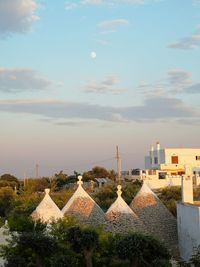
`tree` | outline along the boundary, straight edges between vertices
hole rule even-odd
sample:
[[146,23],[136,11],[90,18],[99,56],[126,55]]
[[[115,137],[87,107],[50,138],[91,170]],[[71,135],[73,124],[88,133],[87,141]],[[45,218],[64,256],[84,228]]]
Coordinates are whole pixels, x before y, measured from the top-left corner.
[[0,187],[11,187],[14,191],[14,189],[19,187],[19,183],[18,179],[14,176],[10,174],[3,174],[0,178]]
[[88,267],[92,267],[93,265],[92,261],[94,250],[97,248],[98,244],[98,235],[96,231],[91,229],[83,229],[78,226],[77,226],[70,228],[67,233],[67,241],[71,243],[73,249],[78,252],[82,252],[85,259],[86,266]]
[[28,267],[26,266],[35,267],[69,267],[74,266],[80,267],[79,260],[77,256],[69,247],[65,242],[61,242],[60,235],[56,236],[57,232],[50,231],[50,229],[47,230],[47,225],[40,222],[34,223],[30,217],[20,215],[18,218],[11,218],[8,222],[10,233],[11,238],[7,245],[1,246],[0,251],[1,256],[6,260],[5,267]]
[[180,200],[181,200],[181,188],[176,186],[177,187],[173,186],[175,187],[167,187],[163,189],[162,190],[159,196],[159,197],[163,203],[170,211],[175,217],[176,215],[176,202]]
[[12,182],[19,183],[18,179],[14,176],[10,174],[3,174],[0,178],[2,180],[8,181]]
[[43,178],[31,179],[27,179],[25,184],[24,191],[28,192],[28,194],[34,193],[37,192],[44,192],[45,187],[46,188],[49,188],[50,186],[50,179],[47,177],[41,177]]
[[66,184],[68,179],[68,175],[66,174],[61,170],[60,172],[55,174],[53,180],[51,182],[51,186],[53,190],[58,191]]
[[4,187],[6,188],[0,188],[0,215],[1,217],[5,217],[9,211],[10,208],[14,199],[14,193],[12,189],[10,188]]
[[5,267],[9,267],[13,266],[20,267],[25,267],[29,266],[38,267],[44,267],[45,263],[54,251],[56,247],[56,244],[51,236],[48,235],[46,231],[46,225],[39,222],[35,223],[28,217],[25,216],[20,218],[20,223],[13,221],[9,222],[10,226],[10,230],[14,230],[14,232],[10,231],[11,239],[7,245],[1,247],[1,254],[6,260]]
[[106,177],[111,179],[114,180],[115,180],[116,176],[116,174],[114,170],[109,171],[103,167],[97,166],[96,166],[92,168],[92,170],[83,173],[83,179],[84,181],[95,180],[95,178],[106,178]]
[[155,267],[157,266],[162,267],[166,267],[171,266],[170,259],[170,255],[167,250],[162,244],[152,237],[143,235],[138,233],[133,233],[126,236],[117,236],[116,239],[115,245],[116,255],[121,259],[128,260],[130,265],[130,267]]

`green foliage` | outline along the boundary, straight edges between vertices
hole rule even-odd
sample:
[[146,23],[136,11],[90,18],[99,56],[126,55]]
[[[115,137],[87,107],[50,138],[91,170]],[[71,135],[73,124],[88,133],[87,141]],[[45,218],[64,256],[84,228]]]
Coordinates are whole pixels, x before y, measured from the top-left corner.
[[116,185],[114,183],[110,184],[111,183],[107,184],[102,187],[95,193],[93,197],[97,204],[105,211],[107,210],[114,201],[116,198]]
[[39,193],[34,193],[30,194],[27,192],[23,193],[20,193],[22,194],[15,196],[10,206],[9,212],[7,213],[7,217],[23,215],[30,216],[30,215],[40,202],[42,200],[43,194]]
[[75,189],[69,188],[70,189],[65,189],[57,192],[53,192],[52,191],[51,196],[53,200],[60,209],[62,209],[72,195],[74,193]]
[[10,188],[14,190],[19,188],[19,184],[20,184],[17,178],[14,176],[10,174],[2,174],[4,175],[0,176],[0,188],[4,188],[5,187]]
[[62,242],[66,240],[66,233],[68,229],[77,225],[77,221],[72,217],[66,217],[64,218],[57,220],[59,221],[52,222],[50,230],[51,235],[53,235],[58,241]]
[[195,251],[190,260],[190,264],[195,267],[200,267],[200,246],[198,246],[195,250]]
[[90,267],[126,267],[130,266],[145,267],[149,266],[152,267],[171,267],[169,260],[170,256],[164,246],[151,237],[135,233],[125,236],[114,236],[110,233],[105,232],[101,226],[94,226],[78,225],[76,221],[72,218],[67,218],[52,223],[46,231],[46,225],[39,222],[35,223],[28,217],[21,215],[17,222],[15,219],[9,221],[9,225],[12,238],[7,246],[2,246],[0,250],[1,254],[7,261],[6,267],[14,266],[19,267],[31,266],[34,267],[69,267],[67,266],[81,267],[85,266]]
[[63,187],[68,181],[68,175],[66,174],[62,171],[59,171],[61,172],[55,174],[51,182],[51,186],[52,190],[57,191],[61,190]]
[[175,217],[176,215],[176,202],[181,200],[181,188],[179,187],[175,187],[176,186],[172,187],[167,187],[162,190],[159,196],[159,197],[163,203],[171,212]]
[[114,170],[108,171],[108,170],[104,168],[99,166],[95,166],[92,170],[83,173],[83,180],[86,181],[94,180],[95,182],[95,178],[106,178],[106,177],[112,180],[115,180],[116,176],[116,174]]
[[128,205],[130,204],[133,199],[140,189],[142,185],[142,182],[138,180],[134,181],[136,182],[129,182],[125,183],[125,185],[123,187],[123,191],[122,196]]
[[[130,266],[143,267],[147,267],[160,266],[164,267],[171,266],[170,261],[170,255],[167,250],[162,244],[152,237],[143,235],[138,233],[134,233],[126,236],[118,236],[116,237],[115,246],[116,253],[119,258],[126,260],[128,260],[130,264]],[[155,265],[159,263],[159,265]]]
[[2,180],[10,182],[15,182],[17,185],[19,183],[18,179],[14,176],[10,174],[3,174],[0,178],[0,180]]
[[51,185],[50,180],[48,177],[41,177],[43,178],[33,179],[27,179],[25,183],[24,191],[28,193],[29,194],[37,192],[44,192],[45,187],[46,188],[50,188]]
[[14,201],[15,194],[14,196],[14,191],[10,188],[4,187],[6,188],[0,188],[0,215],[1,217],[5,217],[7,215],[12,204],[13,199]]

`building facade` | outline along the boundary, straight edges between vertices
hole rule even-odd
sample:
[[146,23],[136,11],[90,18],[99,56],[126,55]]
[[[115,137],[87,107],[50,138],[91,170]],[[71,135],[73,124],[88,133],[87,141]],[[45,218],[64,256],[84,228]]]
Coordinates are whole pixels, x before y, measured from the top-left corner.
[[145,157],[145,168],[148,169],[154,169],[159,170],[165,172],[170,175],[180,175],[184,174],[184,166],[186,165],[190,165],[194,174],[200,174],[200,148],[161,148],[159,142],[158,144],[157,142],[155,150],[153,146],[152,145],[149,154],[149,155]]

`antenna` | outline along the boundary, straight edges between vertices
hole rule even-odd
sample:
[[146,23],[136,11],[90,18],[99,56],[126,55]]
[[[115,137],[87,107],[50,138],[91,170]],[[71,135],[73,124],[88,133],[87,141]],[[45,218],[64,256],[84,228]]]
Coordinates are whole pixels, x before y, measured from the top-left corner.
[[24,170],[24,189],[26,186],[26,174]]
[[121,159],[119,153],[119,149],[117,145],[116,148],[116,153],[117,165],[118,175],[117,179],[118,185],[121,184]]

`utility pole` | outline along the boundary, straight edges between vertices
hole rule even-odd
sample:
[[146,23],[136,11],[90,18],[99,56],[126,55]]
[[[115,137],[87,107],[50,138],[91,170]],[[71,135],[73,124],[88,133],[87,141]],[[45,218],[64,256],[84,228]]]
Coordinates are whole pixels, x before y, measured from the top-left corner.
[[118,185],[121,184],[121,159],[119,153],[119,149],[117,145],[116,148],[116,153],[117,165],[118,175],[117,179]]
[[36,178],[39,178],[39,166],[40,165],[36,164]]
[[24,189],[26,186],[26,173],[24,171]]

